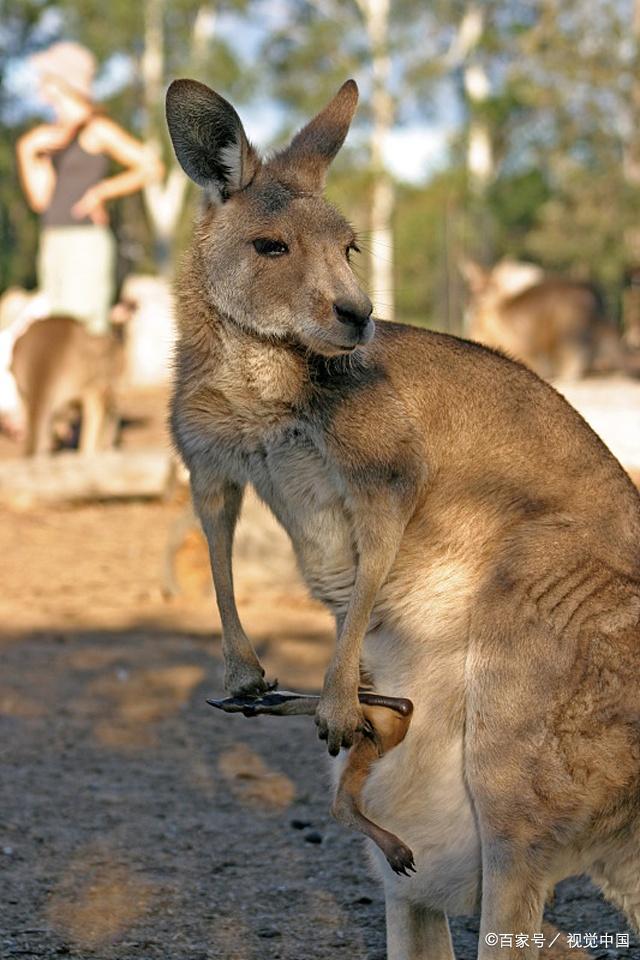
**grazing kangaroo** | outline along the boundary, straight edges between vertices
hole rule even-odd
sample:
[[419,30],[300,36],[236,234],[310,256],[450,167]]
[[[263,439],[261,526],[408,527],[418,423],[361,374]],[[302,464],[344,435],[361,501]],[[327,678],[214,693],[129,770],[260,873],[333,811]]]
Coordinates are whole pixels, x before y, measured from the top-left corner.
[[187,174],[204,188],[204,204],[189,257],[177,285],[179,337],[171,420],[176,443],[190,471],[194,502],[208,540],[223,631],[226,688],[233,695],[264,694],[268,684],[235,607],[231,565],[232,537],[245,486],[251,482],[289,533],[309,589],[334,612],[338,637],[315,719],[333,755],[365,726],[357,691],[361,669],[376,691],[413,701],[413,719],[402,741],[373,763],[362,793],[365,815],[403,839],[415,856],[416,874],[398,878],[376,846],[371,847],[386,888],[389,960],[452,960],[447,914],[481,911],[480,960],[536,957],[536,945],[500,948],[484,941],[487,934],[539,932],[546,895],[559,879],[580,871],[589,874],[637,926],[640,921],[640,498],[625,472],[583,420],[554,390],[522,365],[478,344],[389,322],[373,325],[371,306],[348,265],[357,240],[350,225],[321,197],[325,173],[346,135],[358,98],[352,81],[280,152],[263,162],[249,143],[234,108],[203,84],[180,79],[167,92],[167,117],[176,153]]
[[[545,278],[540,269],[531,264],[503,261],[490,271],[471,261],[466,261],[461,265],[472,296],[469,313],[469,337],[490,347],[502,350],[525,363],[539,375],[547,378],[576,379],[591,373],[617,370],[638,375],[638,356],[624,344],[616,328],[607,320],[601,298],[595,288],[589,284],[562,278]],[[524,285],[510,289],[512,277],[515,284],[521,275]],[[532,282],[526,283],[528,272]]]
[[79,446],[82,453],[92,453],[105,444],[113,418],[113,386],[123,367],[124,356],[122,344],[112,335],[93,336],[80,322],[68,316],[51,316],[35,322],[17,339],[13,350],[12,371],[27,412],[25,451],[26,456],[50,453],[53,446],[52,420],[54,416],[70,404],[76,402],[81,404],[82,421]]

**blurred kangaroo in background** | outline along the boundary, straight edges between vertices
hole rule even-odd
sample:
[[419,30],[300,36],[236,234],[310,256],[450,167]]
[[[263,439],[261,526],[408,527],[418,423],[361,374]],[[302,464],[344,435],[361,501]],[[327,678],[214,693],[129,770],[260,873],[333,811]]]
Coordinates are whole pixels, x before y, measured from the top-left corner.
[[263,161],[251,145],[231,104],[199,82],[178,80],[167,91],[168,123],[178,160],[205,193],[191,251],[176,287],[179,336],[171,420],[175,441],[190,471],[193,499],[208,540],[223,633],[226,690],[235,695],[262,694],[268,684],[235,607],[231,563],[233,533],[246,485],[251,483],[289,533],[309,589],[334,613],[338,637],[315,719],[333,755],[364,726],[357,690],[362,675],[376,692],[412,699],[415,713],[403,741],[373,762],[361,792],[364,814],[411,847],[417,873],[399,878],[376,847],[371,848],[386,889],[389,960],[452,960],[446,915],[481,910],[479,958],[534,958],[537,946],[501,947],[485,941],[487,933],[538,933],[547,892],[564,876],[588,873],[637,927],[640,915],[640,498],[625,472],[583,420],[552,388],[523,366],[473,342],[393,323],[373,323],[370,304],[348,262],[358,243],[352,228],[322,196],[325,173],[346,135],[358,98],[352,80],[282,151]]
[[589,284],[564,278],[545,278],[543,271],[534,265],[504,260],[491,269],[486,269],[469,259],[460,265],[471,294],[468,318],[468,336],[490,347],[502,350],[525,363],[544,378],[577,379],[591,372],[610,372],[615,370],[635,374],[640,373],[640,355],[625,345],[618,331],[607,319],[602,300],[595,288]]
[[91,453],[111,443],[115,432],[113,391],[115,383],[123,368],[124,356],[122,344],[116,335],[91,335],[81,323],[68,316],[52,316],[34,322],[16,341],[13,351],[12,369],[27,415],[25,450],[27,456],[50,453],[54,445],[53,418],[72,403],[79,403],[81,410],[81,426],[79,448],[82,453]]

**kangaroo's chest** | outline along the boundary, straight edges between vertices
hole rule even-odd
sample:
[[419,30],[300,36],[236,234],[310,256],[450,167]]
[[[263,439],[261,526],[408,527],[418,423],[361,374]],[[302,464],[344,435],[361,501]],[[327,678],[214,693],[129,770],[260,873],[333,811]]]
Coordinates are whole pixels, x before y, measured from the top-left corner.
[[355,557],[351,522],[345,503],[347,492],[337,464],[333,464],[316,437],[299,425],[270,431],[260,442],[245,449],[243,456],[247,479],[255,488],[258,494],[268,505],[290,536],[303,574],[313,594],[337,610],[347,603],[355,576]]

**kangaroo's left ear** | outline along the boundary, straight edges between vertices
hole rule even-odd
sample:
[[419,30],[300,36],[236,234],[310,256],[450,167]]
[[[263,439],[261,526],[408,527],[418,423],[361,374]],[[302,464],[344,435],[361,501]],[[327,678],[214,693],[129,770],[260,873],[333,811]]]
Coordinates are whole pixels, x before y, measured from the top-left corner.
[[358,87],[354,80],[347,80],[331,101],[320,113],[298,132],[288,147],[274,158],[275,164],[284,166],[296,174],[304,188],[313,192],[319,192],[323,189],[327,170],[345,140],[358,103]]
[[253,178],[260,164],[260,158],[247,139],[242,123],[236,111],[225,99],[205,85],[193,80],[181,79],[172,82],[166,95],[166,116],[169,130],[177,158],[186,174],[195,182],[206,189],[208,197],[214,202],[223,202],[234,193],[244,188]]

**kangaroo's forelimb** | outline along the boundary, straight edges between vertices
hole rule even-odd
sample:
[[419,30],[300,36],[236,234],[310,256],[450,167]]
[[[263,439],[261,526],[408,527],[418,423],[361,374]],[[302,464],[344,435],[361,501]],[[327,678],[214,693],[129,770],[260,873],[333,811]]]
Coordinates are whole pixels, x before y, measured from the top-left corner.
[[231,567],[231,553],[233,546],[233,536],[242,504],[244,488],[228,482],[220,483],[201,492],[195,475],[192,480],[194,504],[207,540],[216,595],[222,628],[222,648],[225,666],[224,687],[233,696],[256,696],[272,688],[264,679],[264,673],[255,651],[240,622],[233,589],[233,575]]
[[335,652],[326,672],[322,695],[315,715],[320,738],[327,741],[329,753],[336,756],[341,747],[351,747],[357,734],[363,732],[363,713],[357,697],[362,646],[380,590],[387,578],[395,560],[409,519],[414,508],[417,489],[413,476],[409,472],[394,486],[388,484],[366,492],[349,504],[352,514],[357,555],[356,576],[346,612],[340,623]]
[[229,482],[223,482],[201,493],[197,485],[197,474],[192,479],[195,507],[200,519],[208,544],[215,590],[222,626],[222,644],[225,667],[225,689],[233,696],[256,696],[271,689],[264,679],[264,673],[254,649],[241,624],[235,601],[232,571],[232,549],[234,532],[243,498],[243,488]]

